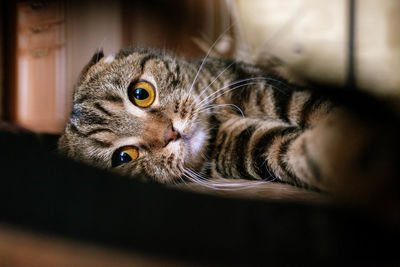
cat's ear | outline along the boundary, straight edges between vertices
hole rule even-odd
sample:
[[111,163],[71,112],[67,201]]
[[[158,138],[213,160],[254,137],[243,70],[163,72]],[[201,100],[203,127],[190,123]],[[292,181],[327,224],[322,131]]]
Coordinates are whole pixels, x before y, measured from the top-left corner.
[[83,70],[83,71],[87,72],[90,68],[91,67],[97,63],[104,57],[104,53],[102,49],[101,50],[97,50],[94,54],[90,60],[86,65]]
[[95,64],[100,61],[100,58],[101,60],[104,56],[104,53],[102,49],[98,50],[97,50],[92,57],[88,64],[89,65],[91,66]]
[[80,78],[84,77],[90,68],[97,63],[104,57],[104,53],[102,49],[96,51],[90,60],[85,66],[81,72]]

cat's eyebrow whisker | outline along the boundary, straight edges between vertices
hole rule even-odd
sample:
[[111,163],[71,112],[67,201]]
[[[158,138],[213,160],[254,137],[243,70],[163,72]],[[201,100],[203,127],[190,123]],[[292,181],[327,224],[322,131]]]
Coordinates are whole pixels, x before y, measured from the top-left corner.
[[[201,112],[203,108],[208,106],[212,101],[221,96],[232,91],[244,86],[255,84],[257,84],[257,82],[252,82],[241,84],[230,89],[224,92],[220,93],[223,89],[227,89],[226,88],[243,82],[259,80],[276,80],[272,78],[262,77],[253,77],[251,78],[241,79],[226,85],[220,88],[214,92],[198,103],[198,107],[193,111],[197,112]],[[187,121],[184,123],[184,127],[186,125]],[[286,92],[280,91],[284,94]],[[275,89],[279,90],[279,87]],[[241,114],[243,115],[243,113],[241,110]],[[274,85],[269,85],[272,86]]]
[[244,112],[236,105],[234,104],[211,104],[206,106],[205,106],[198,109],[199,111],[200,113],[200,111],[211,110],[214,108],[223,107],[231,107],[237,110],[241,113],[242,117],[245,118]]
[[[243,84],[233,87],[228,90],[221,93],[219,92],[226,88],[229,86],[225,86],[216,91],[216,92],[220,93],[217,95],[212,97],[213,98],[208,99],[207,98],[208,102],[200,104],[199,102],[199,108],[206,106],[214,100],[221,96],[239,88],[250,85],[257,84],[256,82],[249,82],[251,83],[247,83]],[[207,99],[205,99],[200,102],[202,102]],[[211,97],[211,95],[209,96]]]
[[[209,95],[198,103],[200,105],[216,94],[217,94],[222,90],[231,86],[237,85],[237,84],[250,81],[259,80],[268,80],[268,78],[264,77],[252,77],[250,78],[249,78],[238,80],[234,82],[228,84],[220,88],[214,92]],[[210,103],[212,100],[209,101],[209,102]],[[243,83],[242,87],[244,85]],[[257,83],[252,83],[255,84]],[[215,99],[214,97],[213,99]]]
[[[258,76],[259,77],[254,77],[238,80],[224,86],[220,88],[216,91],[208,96],[197,104],[200,104],[213,95],[226,88],[237,84],[243,82],[258,80],[274,81],[275,82],[279,83],[284,87],[289,88],[286,84],[279,80],[272,78],[268,77]],[[276,90],[280,91],[282,93],[287,95],[287,93],[279,88],[271,84],[267,84]],[[253,83],[251,84],[255,84],[257,83]]]
[[255,78],[248,78],[239,80],[228,84],[218,89],[214,92],[209,95],[205,96],[207,97],[205,98],[197,103],[197,104],[201,105],[204,102],[208,100],[208,99],[216,94],[217,94],[222,90],[229,87],[237,84],[242,82],[246,82],[252,80],[258,79],[262,79],[262,77],[257,77]]
[[197,80],[198,76],[202,69],[205,63],[207,58],[208,58],[210,53],[214,47],[218,42],[225,34],[226,33],[232,28],[233,24],[231,24],[228,28],[223,31],[220,35],[214,42],[208,50],[204,58],[203,59],[201,64],[198,70],[192,83],[189,92],[189,96],[193,88],[195,83]]
[[190,107],[196,102],[200,99],[201,96],[205,93],[207,89],[209,89],[214,82],[227,70],[235,63],[234,61],[230,64],[215,77],[214,80],[211,81],[200,93],[194,100],[194,101],[191,105]]
[[[210,110],[210,112],[212,112],[214,114],[222,114],[226,115],[227,114],[223,111],[214,110]],[[205,112],[206,110],[205,111],[203,110],[199,112]]]

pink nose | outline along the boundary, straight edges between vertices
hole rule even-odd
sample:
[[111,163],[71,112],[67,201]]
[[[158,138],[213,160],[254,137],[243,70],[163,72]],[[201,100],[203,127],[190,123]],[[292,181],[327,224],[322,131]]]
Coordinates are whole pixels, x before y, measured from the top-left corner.
[[174,129],[172,123],[170,123],[166,128],[164,132],[164,142],[166,146],[170,141],[175,141],[180,138],[180,133]]

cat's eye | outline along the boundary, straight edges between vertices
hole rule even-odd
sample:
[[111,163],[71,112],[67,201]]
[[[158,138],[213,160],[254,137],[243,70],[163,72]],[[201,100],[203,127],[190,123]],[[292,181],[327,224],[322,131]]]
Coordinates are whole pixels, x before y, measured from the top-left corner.
[[144,108],[148,107],[154,102],[155,98],[155,90],[153,86],[150,82],[143,80],[138,80],[130,85],[128,90],[128,94],[130,101],[136,105],[136,106]]
[[121,148],[120,148],[115,151],[112,157],[112,167],[115,167],[121,165],[121,164],[125,164],[132,161],[137,159],[139,156],[139,152],[137,148],[132,146],[126,146]]

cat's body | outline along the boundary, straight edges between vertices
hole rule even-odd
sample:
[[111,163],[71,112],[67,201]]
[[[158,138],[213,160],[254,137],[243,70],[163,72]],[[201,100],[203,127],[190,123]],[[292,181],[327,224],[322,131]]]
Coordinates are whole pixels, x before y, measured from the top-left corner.
[[[217,191],[246,191],[247,196],[253,192],[257,195],[290,190],[294,187],[306,189],[309,197],[320,191],[363,202],[370,196],[374,199],[383,192],[382,185],[376,186],[376,176],[381,176],[382,183],[396,184],[397,168],[397,158],[392,155],[388,157],[386,152],[397,145],[396,133],[391,133],[391,125],[372,118],[367,120],[347,107],[338,105],[335,101],[306,88],[289,82],[271,71],[240,62],[218,59],[187,61],[156,50],[146,49],[127,49],[120,52],[117,56],[104,58],[98,53],[84,70],[75,90],[73,109],[64,133],[59,142],[59,148],[65,155],[104,168],[111,168],[120,173],[138,177],[148,177],[158,182]],[[220,179],[240,179],[238,183]],[[386,135],[378,136],[380,132],[388,130]],[[291,198],[282,192],[282,198]],[[364,154],[373,153],[369,158]]]

